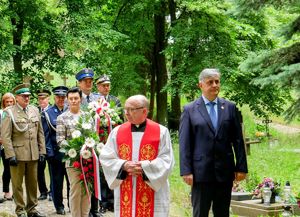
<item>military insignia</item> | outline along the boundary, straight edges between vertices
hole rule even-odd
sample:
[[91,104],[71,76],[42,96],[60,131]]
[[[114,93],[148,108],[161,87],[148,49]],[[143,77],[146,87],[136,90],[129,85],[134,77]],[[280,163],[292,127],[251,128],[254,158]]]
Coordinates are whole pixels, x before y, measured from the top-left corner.
[[7,115],[7,113],[5,112],[3,112],[1,118],[3,121]]

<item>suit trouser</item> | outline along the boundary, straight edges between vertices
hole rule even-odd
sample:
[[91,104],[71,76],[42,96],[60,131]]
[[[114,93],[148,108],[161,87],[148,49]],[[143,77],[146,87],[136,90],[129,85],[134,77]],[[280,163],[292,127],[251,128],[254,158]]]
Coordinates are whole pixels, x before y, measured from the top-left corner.
[[10,168],[9,161],[8,159],[5,159],[5,153],[3,148],[1,151],[1,155],[3,163],[4,170],[3,171],[2,177],[3,187],[3,192],[9,192],[9,186],[11,178],[10,172]]
[[[11,178],[12,182],[13,194],[16,207],[15,211],[17,215],[19,215],[23,213],[35,213],[36,211],[35,207],[37,206],[37,173],[38,161],[19,161],[17,165],[18,166],[10,166]],[[25,183],[26,193],[27,197],[26,206],[23,198],[23,189],[22,185],[23,181],[23,177],[25,177]]]
[[230,204],[231,196],[232,185],[232,181],[230,182],[203,182],[193,183],[192,190],[192,199],[193,213],[193,217],[208,217],[211,204],[213,205],[212,208],[214,217],[229,217]]
[[38,161],[38,183],[39,191],[41,195],[46,195],[48,194],[48,190],[46,185],[45,176],[46,160],[45,160],[42,162]]
[[63,187],[64,177],[66,177],[67,185],[67,197],[69,201],[69,195],[70,185],[67,174],[65,166],[65,163],[55,158],[51,158],[48,162],[48,165],[50,169],[51,177],[51,181],[52,185],[51,190],[54,205],[57,211],[59,209],[64,209],[63,198]]
[[72,167],[67,167],[67,172],[70,183],[70,205],[71,213],[72,217],[88,217],[89,215],[90,208],[90,204],[88,196],[84,191],[79,181],[80,171],[79,171]]

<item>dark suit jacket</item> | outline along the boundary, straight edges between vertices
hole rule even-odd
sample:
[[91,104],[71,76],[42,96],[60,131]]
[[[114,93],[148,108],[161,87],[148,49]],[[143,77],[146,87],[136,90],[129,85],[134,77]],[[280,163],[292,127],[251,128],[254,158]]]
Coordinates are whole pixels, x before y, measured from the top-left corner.
[[179,132],[180,154],[180,172],[181,176],[191,174],[193,174],[194,182],[209,182],[213,181],[224,182],[234,180],[234,172],[243,172],[247,173],[247,164],[243,137],[242,135],[242,131],[235,104],[224,99],[218,97],[218,126],[216,132],[215,131],[212,124],[203,99],[201,96],[200,98],[185,106],[181,116]]

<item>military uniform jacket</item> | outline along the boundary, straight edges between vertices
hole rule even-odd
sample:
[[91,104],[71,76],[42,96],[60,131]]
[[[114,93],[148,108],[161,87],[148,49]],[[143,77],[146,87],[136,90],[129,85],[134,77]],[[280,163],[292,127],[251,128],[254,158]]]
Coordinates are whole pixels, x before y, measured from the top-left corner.
[[39,154],[46,154],[44,133],[43,130],[40,116],[39,111],[35,106],[29,105],[25,114],[20,106],[16,104],[5,109],[3,114],[1,130],[1,135],[5,151],[6,158],[16,157],[18,161],[30,161],[39,159]]
[[108,95],[106,100],[110,103],[110,102],[114,102],[115,106],[120,107],[121,107],[121,103],[119,99],[116,97],[112,95]]
[[88,105],[89,103],[90,102],[98,100],[98,98],[101,96],[97,93],[90,93],[89,96],[89,102],[88,102],[86,97],[87,97],[83,92],[82,97],[81,104],[84,105]]

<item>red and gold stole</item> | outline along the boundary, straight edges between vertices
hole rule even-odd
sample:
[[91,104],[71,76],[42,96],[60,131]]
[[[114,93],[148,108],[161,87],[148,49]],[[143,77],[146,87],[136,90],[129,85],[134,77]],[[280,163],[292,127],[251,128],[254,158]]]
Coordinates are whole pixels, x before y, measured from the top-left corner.
[[[160,138],[160,129],[159,124],[147,119],[145,131],[143,136],[141,140],[139,152],[139,161],[146,160],[152,160],[156,158],[158,154],[158,150]],[[143,180],[142,176],[137,176],[136,195],[136,217],[153,217],[154,211],[154,190],[147,185]],[[120,158],[126,160],[132,160],[132,140],[131,123],[127,122],[121,125],[117,133],[117,139],[118,153]],[[120,187],[120,217],[132,217],[132,197],[133,191],[132,180],[132,176],[128,176],[122,183]]]

